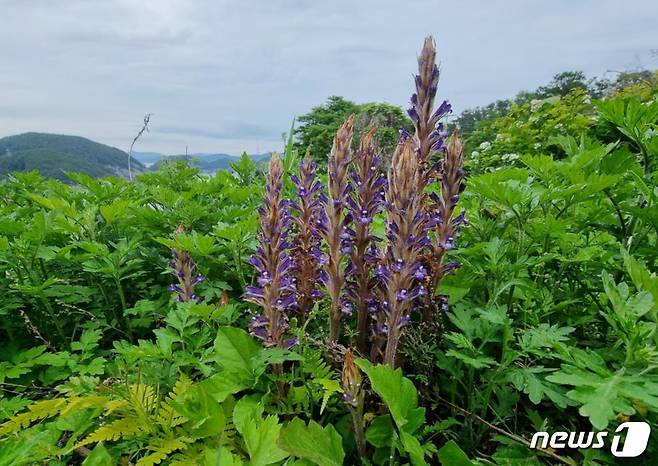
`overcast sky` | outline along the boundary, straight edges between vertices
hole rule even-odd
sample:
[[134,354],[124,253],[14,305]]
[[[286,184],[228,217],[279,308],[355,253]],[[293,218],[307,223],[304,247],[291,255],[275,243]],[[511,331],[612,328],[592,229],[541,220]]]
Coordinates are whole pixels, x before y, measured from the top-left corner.
[[445,1],[331,0],[319,1],[267,0],[0,0],[0,136],[30,131],[81,135],[126,150],[145,113],[153,112],[151,132],[142,138],[135,150],[182,153],[188,145],[190,152],[263,152],[279,148],[282,133],[288,130],[292,119],[333,95],[341,95],[358,102],[385,101],[406,107],[411,90],[416,56],[425,34],[436,38],[442,69],[439,95],[451,101],[456,111],[515,95],[520,89],[533,89],[561,70],[581,69],[591,76],[628,68],[658,68],[658,62],[649,51],[658,48],[658,1],[654,0],[459,0]]

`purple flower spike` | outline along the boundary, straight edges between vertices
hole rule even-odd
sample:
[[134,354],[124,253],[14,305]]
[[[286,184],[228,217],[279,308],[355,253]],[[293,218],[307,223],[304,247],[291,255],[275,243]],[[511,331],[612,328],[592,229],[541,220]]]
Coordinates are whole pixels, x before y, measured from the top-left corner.
[[326,219],[326,226],[324,233],[328,250],[328,261],[325,268],[326,272],[326,287],[331,300],[330,317],[330,342],[337,342],[340,331],[340,323],[342,315],[341,293],[345,280],[345,273],[341,264],[343,257],[351,252],[349,225],[352,219],[347,210],[351,189],[349,182],[348,169],[352,161],[353,114],[346,121],[337,131],[328,162],[328,199],[325,205]]
[[263,207],[259,210],[261,217],[261,231],[258,237],[258,246],[255,254],[250,261],[259,274],[258,286],[247,287],[244,299],[263,308],[263,314],[253,317],[250,327],[251,334],[262,341],[264,346],[284,348],[292,346],[292,340],[285,340],[285,334],[288,328],[288,311],[296,307],[296,294],[295,280],[291,275],[293,268],[293,262],[288,254],[288,233],[291,220],[288,210],[288,203],[282,199],[282,188],[283,168],[281,160],[277,154],[273,154],[270,161],[264,196]]
[[[423,321],[430,324],[434,317],[434,311],[441,306],[434,294],[443,276],[455,270],[454,266],[443,266],[445,252],[455,248],[454,239],[464,221],[463,215],[453,218],[455,207],[465,186],[463,181],[464,175],[462,155],[463,148],[456,134],[452,135],[446,143],[446,135],[441,120],[452,111],[451,105],[445,100],[434,110],[434,106],[440,72],[436,62],[436,46],[432,37],[427,37],[418,60],[419,70],[415,78],[416,92],[412,95],[409,113],[413,121],[415,129],[413,138],[418,154],[420,163],[425,171],[421,181],[424,187],[436,180],[440,183],[440,195],[431,194],[424,199],[424,211],[428,218],[428,227],[434,232],[431,250],[422,260],[427,272],[426,285],[428,289],[428,305],[423,311]],[[441,160],[435,162],[431,159],[438,152]]]
[[309,157],[299,164],[299,177],[291,177],[297,189],[298,202],[291,205],[292,209],[296,214],[292,221],[296,231],[295,236],[292,242],[291,253],[293,264],[293,274],[296,282],[297,312],[301,322],[304,322],[315,301],[323,296],[318,286],[321,281],[320,277],[323,265],[327,263],[326,255],[321,251],[322,233],[322,226],[326,223],[321,183],[317,180],[315,163]]
[[416,91],[411,98],[411,104],[408,113],[413,122],[415,128],[414,141],[419,154],[419,162],[425,171],[430,168],[432,154],[443,150],[445,135],[441,121],[444,117],[452,111],[450,104],[446,100],[433,112],[433,108],[440,74],[436,61],[436,46],[432,37],[426,37],[420,56],[418,58],[419,71],[415,78]]
[[[441,219],[433,225],[435,239],[432,250],[431,258],[426,265],[430,272],[430,285],[432,291],[436,290],[444,276],[454,272],[461,264],[455,261],[444,264],[446,252],[455,249],[455,239],[462,225],[467,224],[464,213],[455,216],[455,212],[460,193],[464,190],[463,151],[463,146],[457,134],[453,133],[449,138],[442,166],[440,179],[441,183],[441,196],[432,196],[430,208],[433,217]],[[438,310],[442,309],[442,301],[434,299],[434,308]],[[426,322],[432,319],[431,314],[423,316]]]
[[346,270],[348,292],[357,314],[357,338],[356,345],[359,352],[365,355],[368,349],[369,324],[374,316],[368,310],[373,308],[372,290],[378,281],[376,269],[380,258],[380,253],[377,244],[380,240],[372,234],[371,225],[374,217],[382,210],[384,201],[382,191],[387,183],[381,169],[382,159],[377,155],[374,140],[377,128],[373,126],[362,138],[354,159],[353,170],[350,175],[353,190],[348,202],[351,216],[354,220],[354,229],[348,229],[350,246],[344,249],[349,252],[350,256]]
[[391,163],[386,200],[388,205],[387,212],[387,236],[389,240],[382,266],[377,269],[382,280],[380,291],[386,315],[384,320],[377,320],[377,328],[387,328],[384,362],[394,367],[399,342],[403,326],[409,323],[412,305],[419,296],[423,296],[426,292],[421,283],[424,270],[420,262],[422,255],[427,248],[427,217],[424,212],[423,204],[424,198],[423,189],[420,180],[424,175],[424,170],[420,162],[419,153],[415,150],[413,141],[407,137],[398,146]]
[[[203,276],[195,273],[196,265],[190,254],[185,251],[181,251],[174,249],[172,252],[173,261],[170,261],[170,266],[178,280],[178,284],[173,284],[168,287],[169,291],[176,294],[178,302],[184,302],[191,301],[200,302],[200,298],[195,293],[194,286],[204,280]],[[174,233],[181,234],[185,232],[184,228],[181,224]]]

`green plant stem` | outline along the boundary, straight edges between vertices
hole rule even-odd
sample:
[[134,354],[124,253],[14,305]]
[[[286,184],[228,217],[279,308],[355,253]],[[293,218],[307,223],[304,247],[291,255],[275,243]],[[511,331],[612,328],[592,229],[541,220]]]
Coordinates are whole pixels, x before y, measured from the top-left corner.
[[366,442],[363,421],[363,397],[361,396],[356,408],[351,406],[349,407],[352,417],[354,432],[358,455],[362,461],[367,458],[366,453]]
[[125,325],[129,339],[132,343],[133,339],[133,335],[132,326],[130,319],[126,319],[125,314],[127,307],[127,303],[124,291],[121,282],[120,278],[115,278],[115,282],[117,287],[117,291],[120,299],[121,305],[121,322]]

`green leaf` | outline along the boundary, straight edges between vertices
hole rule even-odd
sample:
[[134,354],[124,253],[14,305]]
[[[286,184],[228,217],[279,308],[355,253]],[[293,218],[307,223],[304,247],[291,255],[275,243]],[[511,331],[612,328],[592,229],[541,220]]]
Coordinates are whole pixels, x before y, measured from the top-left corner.
[[251,362],[254,373],[256,378],[263,374],[268,366],[274,364],[281,364],[287,361],[297,361],[301,360],[301,356],[293,351],[287,350],[280,348],[260,348],[260,350],[254,357]]
[[287,452],[282,450],[277,444],[280,432],[282,426],[278,422],[277,416],[269,416],[265,419],[259,418],[260,419],[247,418],[243,428],[243,435],[247,451],[250,457],[250,465],[255,466],[263,466],[279,462],[289,456]]
[[221,404],[217,401],[212,392],[208,389],[206,384],[201,383],[187,389],[183,394],[171,402],[177,411],[192,421],[191,425],[192,431],[196,438],[219,435],[225,428],[226,424],[226,415]]
[[322,386],[323,390],[323,396],[320,411],[321,415],[326,407],[326,406],[330,397],[335,393],[342,393],[342,388],[338,381],[332,379],[326,378],[317,378],[312,381]]
[[99,442],[83,462],[82,465],[85,466],[114,466],[116,463],[103,444]]
[[559,384],[574,386],[574,390],[568,391],[567,396],[580,404],[579,413],[589,418],[593,426],[600,430],[604,430],[610,421],[616,418],[617,414],[631,415],[635,413],[634,402],[638,401],[654,411],[658,410],[658,385],[650,381],[645,377],[634,375],[626,375],[623,368],[613,373],[599,367],[596,373],[570,365],[563,365],[560,371],[546,377],[548,381]]
[[382,364],[374,366],[366,360],[362,359],[358,359],[357,364],[368,376],[371,382],[373,390],[382,398],[388,407],[395,422],[399,429],[403,429],[410,419],[416,420],[420,412],[424,413],[424,409],[417,407],[417,393],[412,381],[404,377],[400,368],[393,370],[387,365]]
[[451,440],[438,450],[439,460],[442,466],[473,466],[473,464],[468,457],[458,445],[458,444]]
[[366,431],[366,440],[377,448],[382,448],[389,447],[397,436],[394,430],[394,427],[390,415],[379,415],[371,422]]
[[493,358],[483,355],[476,355],[472,356],[464,353],[455,349],[451,349],[446,352],[446,356],[455,358],[460,360],[466,364],[476,369],[480,369],[488,367],[497,363]]
[[279,445],[285,450],[300,458],[308,460],[320,466],[342,466],[345,455],[342,444],[342,438],[331,424],[325,427],[311,420],[307,427],[301,419],[295,418],[286,426],[282,429],[279,441]]
[[245,426],[250,419],[259,419],[262,417],[264,410],[260,397],[257,395],[253,395],[249,396],[243,396],[236,404],[233,411],[233,422],[239,433],[243,434]]
[[423,466],[427,465],[424,459],[424,452],[422,447],[418,439],[411,434],[401,430],[400,434],[400,438],[405,451],[409,456],[413,465],[416,466]]
[[241,329],[232,327],[221,327],[218,331],[214,346],[215,350],[215,358],[225,371],[234,374],[238,375],[242,381],[254,381],[254,368],[252,360],[261,350],[261,346],[245,331]]
[[539,374],[547,373],[552,370],[541,366],[536,366],[534,367],[527,367],[515,368],[509,372],[509,378],[513,383],[517,389],[522,391],[527,394],[531,402],[538,405],[546,396],[554,403],[561,408],[566,408],[570,401],[558,388],[558,386],[546,382],[539,377]]
[[225,447],[220,447],[219,450],[207,448],[203,457],[203,461],[201,464],[204,466],[242,466],[243,464],[239,457],[233,455],[229,449]]
[[222,371],[201,382],[200,385],[206,389],[216,401],[223,402],[228,396],[236,394],[243,390],[250,388],[253,384],[253,379],[247,379],[238,373],[226,371]]

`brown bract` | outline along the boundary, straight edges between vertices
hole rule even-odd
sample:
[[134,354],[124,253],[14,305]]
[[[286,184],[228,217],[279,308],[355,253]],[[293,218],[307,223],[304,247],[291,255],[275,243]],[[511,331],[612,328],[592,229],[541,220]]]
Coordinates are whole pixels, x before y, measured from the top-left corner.
[[339,335],[342,310],[340,295],[345,279],[344,271],[341,265],[343,255],[341,251],[341,235],[347,227],[345,215],[347,210],[346,198],[349,193],[348,169],[352,159],[352,152],[351,147],[353,135],[353,121],[354,115],[351,115],[339,129],[334,139],[333,145],[328,162],[328,188],[329,194],[326,206],[327,224],[326,239],[328,251],[328,262],[326,267],[327,279],[327,290],[331,300],[330,319],[330,341],[336,342]]

